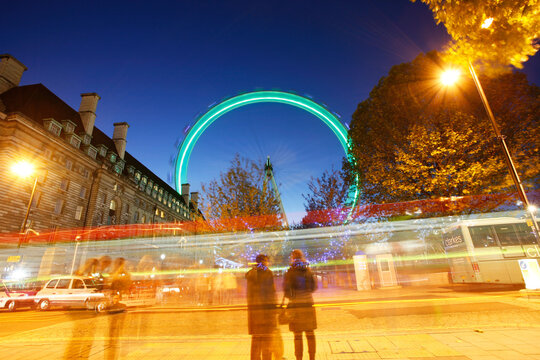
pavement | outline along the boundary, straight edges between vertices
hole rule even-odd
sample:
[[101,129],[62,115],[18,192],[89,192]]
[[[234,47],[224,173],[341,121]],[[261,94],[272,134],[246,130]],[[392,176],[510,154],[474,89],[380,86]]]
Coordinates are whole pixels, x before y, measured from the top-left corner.
[[[365,292],[321,290],[316,296],[319,329],[315,332],[317,340],[317,360],[388,359],[440,360],[453,359],[487,360],[508,359],[540,359],[540,299],[531,298],[519,292],[496,288],[480,292],[470,292],[468,288],[425,288],[411,289],[388,289]],[[232,304],[201,307],[184,302],[153,304],[126,300],[129,310],[125,313],[82,318],[75,316],[69,321],[0,337],[2,358],[15,359],[197,359],[225,360],[249,359],[250,338],[238,324],[244,324],[245,311],[243,301]],[[284,358],[294,360],[293,337],[286,326],[280,326],[280,335],[283,342]],[[17,313],[19,321],[29,321],[34,316],[44,316],[36,312]],[[47,316],[62,316],[51,311]],[[215,332],[210,331],[215,320]],[[126,331],[131,326],[135,331]]]

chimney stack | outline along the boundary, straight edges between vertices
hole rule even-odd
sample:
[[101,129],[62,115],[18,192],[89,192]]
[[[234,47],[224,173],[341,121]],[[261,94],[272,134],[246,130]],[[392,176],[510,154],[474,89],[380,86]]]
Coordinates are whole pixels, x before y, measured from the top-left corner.
[[188,183],[186,183],[181,185],[181,194],[186,205],[189,209],[189,198],[190,194],[189,192],[190,188],[190,184]]
[[79,108],[79,112],[86,134],[92,136],[95,121],[96,117],[96,112],[97,104],[100,99],[99,95],[96,93],[82,93],[81,96],[81,103]]
[[198,192],[191,192],[191,201],[192,201],[195,213],[199,212],[198,211],[198,199],[199,195]]
[[127,135],[127,131],[129,127],[129,124],[125,122],[119,123],[113,123],[114,127],[113,136],[112,140],[114,141],[117,152],[120,158],[124,159],[127,141],[126,139]]
[[12,56],[8,54],[2,54],[0,57],[0,94],[10,89],[19,85],[23,72],[27,70],[26,66]]

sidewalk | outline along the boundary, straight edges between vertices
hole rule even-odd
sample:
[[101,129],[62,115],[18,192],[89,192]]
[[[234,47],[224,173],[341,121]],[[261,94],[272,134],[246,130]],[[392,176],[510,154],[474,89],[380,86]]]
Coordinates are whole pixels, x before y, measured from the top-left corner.
[[[479,287],[462,286],[458,284],[444,287],[436,287],[432,286],[377,289],[365,291],[359,291],[351,289],[337,288],[329,288],[319,289],[314,295],[315,307],[337,306],[354,303],[367,304],[371,302],[378,303],[393,301],[415,302],[445,300],[449,302],[474,302],[476,298],[483,298],[491,296],[495,298],[502,296],[521,301],[540,304],[540,293],[536,292],[533,296],[530,291],[519,290],[512,287],[491,286]],[[158,302],[156,299],[151,298],[128,300],[121,301],[129,308],[146,308],[153,311],[187,311],[191,310],[198,311],[214,311],[247,308],[245,297],[239,297],[231,304],[216,304],[199,306],[188,300]],[[281,299],[282,293],[278,293],[278,298]]]
[[[315,331],[317,342],[317,360],[396,359],[425,360],[467,360],[540,359],[540,302],[527,299],[517,291],[493,292],[460,296],[450,289],[428,287],[375,290],[360,293],[349,289],[340,291],[323,289],[317,295],[319,329]],[[11,359],[89,359],[164,360],[168,359],[211,360],[249,360],[250,338],[245,329],[245,311],[229,311],[242,309],[245,305],[240,302],[233,305],[199,307],[192,304],[175,304],[151,305],[152,299],[126,300],[130,305],[130,310],[124,313],[90,316],[82,312],[80,318],[6,336],[0,338],[0,346],[5,357]],[[294,360],[293,337],[287,326],[280,326],[284,348],[284,358]],[[28,321],[33,317],[47,314],[27,312],[17,314]],[[389,312],[385,317],[371,317],[364,314],[376,311]],[[453,313],[452,307],[458,311],[466,306],[468,311]],[[428,312],[423,312],[430,301]],[[486,315],[483,309],[492,309]]]
[[[397,359],[424,360],[493,360],[540,359],[540,348],[538,344],[540,328],[522,328],[520,329],[493,329],[475,332],[474,330],[442,331],[426,333],[348,334],[335,334],[316,332],[317,342],[317,360]],[[27,359],[36,358],[39,353],[39,359],[104,359],[146,360],[159,359],[249,360],[250,342],[249,336],[233,336],[225,338],[217,336],[195,337],[176,337],[156,338],[93,337],[92,339],[80,338],[54,339],[47,342],[34,343],[29,339],[19,339],[13,342],[0,339],[3,354],[9,359]],[[295,359],[291,332],[283,332],[284,357],[289,360]]]

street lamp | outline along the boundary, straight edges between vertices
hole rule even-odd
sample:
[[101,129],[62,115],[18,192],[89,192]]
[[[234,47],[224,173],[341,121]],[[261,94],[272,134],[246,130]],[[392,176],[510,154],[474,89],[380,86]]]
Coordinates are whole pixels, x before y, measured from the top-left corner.
[[[535,212],[529,209],[535,209],[535,207],[529,203],[528,199],[523,187],[505,140],[505,136],[502,135],[497,124],[494,116],[480,82],[477,76],[471,61],[468,61],[468,67],[484,107],[496,136],[500,143],[508,169],[518,193],[518,195],[526,211],[531,216],[533,231],[536,237],[537,241],[540,241],[540,231],[537,224],[534,213]],[[441,83],[447,86],[452,85],[459,79],[459,71],[452,69],[446,71],[441,74]],[[490,22],[487,28],[492,23]]]
[[[31,176],[35,173],[35,169],[34,165],[26,161],[21,161],[14,164],[11,169],[16,175],[22,178],[26,178]],[[25,216],[20,231],[21,235],[24,234],[30,211],[34,196],[37,185],[38,178],[36,175],[33,185]],[[21,238],[19,237],[18,247],[20,248],[21,244]]]
[[70,273],[70,275],[73,275],[75,264],[77,253],[81,237],[82,236],[76,236],[75,240],[76,242],[71,268]]
[[455,84],[459,79],[461,73],[459,69],[449,69],[447,70],[441,74],[441,78],[440,79],[442,84],[446,86],[450,86]]

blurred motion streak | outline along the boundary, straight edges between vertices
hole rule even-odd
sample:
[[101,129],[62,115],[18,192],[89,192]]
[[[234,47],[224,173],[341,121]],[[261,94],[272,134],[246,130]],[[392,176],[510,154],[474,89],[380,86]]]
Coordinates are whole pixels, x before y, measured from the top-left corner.
[[[17,249],[18,234],[2,235],[0,239],[0,276],[5,280],[42,286],[51,279],[67,276],[74,267],[73,277],[92,277],[105,293],[104,306],[113,307],[120,302],[135,301],[142,303],[183,303],[199,307],[239,305],[245,300],[245,282],[243,276],[258,253],[265,253],[271,258],[278,288],[288,264],[287,256],[293,248],[303,249],[316,275],[321,289],[336,288],[363,290],[400,286],[443,285],[454,283],[486,283],[523,284],[517,260],[527,258],[540,259],[540,246],[530,234],[529,224],[523,211],[518,209],[516,194],[494,194],[413,201],[400,203],[363,205],[354,208],[354,222],[337,226],[322,226],[335,211],[313,211],[306,216],[303,226],[293,230],[283,229],[277,216],[259,216],[179,223],[121,225],[48,231],[28,235],[23,247]],[[539,191],[528,193],[537,203]]]

